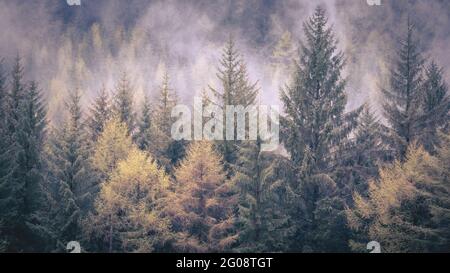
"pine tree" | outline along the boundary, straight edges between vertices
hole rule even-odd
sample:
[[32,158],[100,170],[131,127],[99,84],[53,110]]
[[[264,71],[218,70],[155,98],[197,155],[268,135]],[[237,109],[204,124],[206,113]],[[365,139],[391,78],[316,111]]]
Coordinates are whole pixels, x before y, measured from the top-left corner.
[[[235,43],[231,36],[228,42],[224,47],[218,70],[217,76],[221,83],[221,89],[210,87],[211,95],[208,99],[208,102],[219,107],[225,115],[227,105],[236,106],[241,106],[246,107],[250,105],[254,105],[259,91],[257,87],[257,82],[252,84],[249,80],[246,65],[236,48]],[[223,136],[224,141],[218,141],[218,147],[224,161],[227,174],[230,178],[232,175],[232,166],[236,161],[237,157],[238,143],[236,140],[236,133],[237,135],[236,124],[234,127],[234,140],[226,140],[226,119],[224,115],[223,121],[224,123],[224,138]]]
[[17,212],[13,211],[15,207],[14,203],[12,174],[13,168],[11,160],[11,155],[15,150],[11,144],[12,140],[9,134],[10,132],[8,127],[7,118],[9,118],[9,94],[6,87],[6,77],[3,68],[3,59],[0,63],[0,90],[1,102],[0,137],[0,220],[1,224],[0,229],[1,238],[0,241],[1,247],[0,252],[7,251],[9,245],[12,240],[12,232],[6,229],[7,225],[13,218]]
[[159,89],[158,101],[155,107],[155,124],[161,131],[165,136],[170,136],[171,132],[171,127],[173,119],[171,115],[172,108],[177,105],[177,96],[174,90],[171,89],[169,81],[169,77],[166,71],[162,80],[162,84]]
[[423,68],[424,60],[421,55],[419,48],[418,42],[415,37],[414,26],[408,17],[407,33],[405,38],[400,41],[399,49],[397,53],[397,59],[391,72],[389,88],[382,90],[386,98],[386,102],[384,105],[385,116],[390,124],[392,131],[391,135],[392,141],[392,147],[397,151],[397,155],[404,159],[407,147],[420,135],[422,128],[420,121],[420,107],[422,95],[423,77]]
[[[10,166],[9,149],[7,133],[6,121],[5,116],[7,112],[7,106],[6,101],[8,97],[6,86],[6,77],[4,73],[3,64],[3,58],[0,61],[0,197],[0,208],[8,207],[8,203],[3,197],[8,194],[9,188],[9,176],[11,167]],[[4,230],[5,226],[3,217],[3,213],[0,213],[0,253],[6,251],[8,243]]]
[[70,97],[66,105],[69,115],[62,128],[54,130],[50,138],[47,156],[48,157],[49,179],[52,185],[54,206],[54,224],[58,239],[57,250],[61,251],[65,249],[67,242],[80,239],[81,230],[80,223],[82,217],[87,211],[92,204],[95,193],[94,183],[89,160],[88,143],[88,137],[83,118],[80,100],[81,96],[77,89]]
[[292,239],[293,244],[292,248],[296,250],[313,251],[346,251],[346,237],[345,218],[343,214],[344,202],[341,197],[337,183],[333,180],[334,172],[342,162],[340,156],[346,153],[349,145],[349,135],[355,127],[362,108],[348,113],[344,113],[346,104],[345,85],[346,81],[340,76],[344,65],[344,55],[340,52],[336,52],[337,42],[331,28],[327,26],[327,19],[323,8],[317,7],[314,14],[304,25],[304,29],[306,40],[301,46],[300,54],[292,84],[283,90],[281,97],[286,115],[281,119],[281,138],[291,158],[292,164],[297,169],[298,177],[292,187],[292,219],[297,227],[297,231]]
[[113,252],[117,251],[124,252],[146,252],[163,251],[173,238],[170,232],[168,219],[161,217],[161,206],[169,185],[169,178],[165,173],[146,152],[133,148],[125,159],[120,161],[108,180],[103,183],[100,194],[96,201],[95,212],[86,220],[85,231],[90,240],[98,239],[102,244],[99,250]]
[[17,128],[19,124],[20,112],[20,105],[24,98],[25,94],[25,89],[23,81],[23,69],[20,58],[18,55],[15,60],[13,70],[11,76],[10,92],[8,93],[7,108],[8,113],[6,118],[10,137],[13,139],[18,130]]
[[90,115],[88,123],[91,137],[94,143],[103,130],[106,123],[111,117],[111,113],[109,97],[107,93],[105,88],[102,89],[99,95],[95,100],[91,109],[90,110]]
[[333,165],[337,146],[344,141],[351,130],[356,124],[356,119],[360,110],[344,114],[347,99],[345,93],[345,80],[340,76],[344,63],[344,55],[340,52],[336,52],[337,43],[331,28],[327,28],[327,20],[324,9],[317,7],[314,16],[303,26],[306,38],[306,44],[301,44],[301,53],[292,84],[284,89],[281,96],[286,114],[281,125],[283,130],[284,142],[294,163],[299,164],[303,161],[304,149],[308,147],[313,157],[315,170],[325,170]]
[[221,165],[221,158],[214,150],[211,142],[200,141],[192,143],[189,147],[187,155],[175,172],[176,179],[175,192],[165,210],[172,220],[172,226],[177,235],[177,250],[187,252],[208,252],[229,251],[236,241],[238,236],[235,230],[235,210],[237,199],[232,183],[228,181]]
[[32,247],[33,250],[37,249],[42,251],[49,248],[46,244],[53,239],[53,233],[50,227],[47,200],[47,194],[44,182],[44,161],[42,157],[44,148],[44,142],[46,135],[46,125],[47,127],[46,111],[41,93],[36,82],[31,82],[29,86],[26,86],[26,92],[21,107],[21,115],[19,121],[19,129],[16,141],[20,147],[17,162],[18,179],[24,181],[25,191],[25,213],[28,213],[26,220],[26,224],[32,234],[30,236],[35,243]]
[[388,140],[388,128],[381,124],[371,111],[369,105],[366,104],[362,113],[358,120],[358,125],[355,131],[355,135],[347,154],[343,155],[344,160],[336,172],[336,181],[342,181],[346,184],[340,185],[342,194],[347,202],[352,202],[352,197],[354,190],[364,195],[367,191],[368,181],[377,177],[379,165],[392,159],[394,154],[392,150],[387,146]]
[[118,116],[121,122],[124,122],[127,126],[130,134],[134,133],[135,123],[135,114],[133,109],[134,93],[131,83],[126,73],[123,73],[119,81],[116,86],[115,93],[113,99],[113,110],[114,114]]
[[145,96],[144,101],[142,107],[141,115],[137,133],[135,137],[135,141],[138,146],[141,150],[148,151],[149,151],[152,139],[152,134],[151,130],[152,128],[151,115],[151,111],[150,104],[148,96]]
[[294,227],[293,235],[290,239],[290,249],[295,251],[310,252],[344,252],[348,251],[347,243],[349,236],[349,232],[346,226],[344,210],[345,210],[345,201],[336,183],[329,174],[323,173],[316,173],[315,161],[312,152],[307,148],[304,154],[303,161],[297,170],[298,174],[294,182],[300,181],[292,184],[287,194],[290,210],[291,221]]
[[240,194],[238,227],[239,233],[239,245],[238,250],[245,252],[270,252],[286,250],[286,238],[290,235],[289,218],[284,209],[286,204],[283,201],[286,192],[287,178],[284,174],[280,175],[277,171],[278,168],[285,168],[286,160],[279,156],[261,151],[261,140],[256,141],[247,141],[241,147],[239,153],[239,158],[235,166],[236,174],[233,179],[237,186]]
[[152,127],[152,143],[150,146],[150,150],[157,160],[159,164],[165,167],[167,171],[171,172],[173,168],[185,154],[185,146],[186,144],[184,140],[173,140],[171,134],[171,127],[175,120],[171,115],[171,111],[177,104],[178,99],[175,91],[170,88],[168,72],[165,72],[162,83],[159,91],[158,98],[153,115],[154,117]]
[[425,93],[423,101],[422,99],[423,116],[421,117],[421,121],[424,125],[420,137],[420,143],[424,146],[426,150],[433,153],[439,144],[438,130],[448,127],[449,122],[450,98],[448,94],[448,88],[446,83],[443,78],[443,72],[434,61],[427,67],[424,83],[424,91]]
[[8,94],[7,101],[6,123],[3,127],[3,139],[8,147],[2,147],[2,177],[0,187],[1,194],[0,205],[1,220],[4,228],[1,232],[5,238],[3,243],[6,250],[11,252],[26,251],[44,251],[47,241],[51,239],[51,232],[47,228],[47,220],[45,210],[45,194],[43,184],[42,153],[46,122],[45,112],[37,85],[33,82],[29,87],[23,83],[23,68],[19,57],[17,56],[12,74],[11,90]]

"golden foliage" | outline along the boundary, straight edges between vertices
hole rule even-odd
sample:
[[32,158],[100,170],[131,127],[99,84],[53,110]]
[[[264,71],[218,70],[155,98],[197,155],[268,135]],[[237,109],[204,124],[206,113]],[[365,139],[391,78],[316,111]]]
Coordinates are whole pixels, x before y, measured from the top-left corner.
[[103,174],[109,174],[116,166],[119,161],[126,158],[133,146],[132,140],[128,133],[128,126],[124,123],[120,122],[118,118],[113,118],[107,123],[94,148],[94,153],[92,160],[94,168],[101,172]]
[[150,155],[133,147],[126,158],[120,161],[108,180],[102,184],[101,190],[95,204],[95,214],[90,217],[87,230],[90,236],[102,237],[105,243],[112,239],[109,250],[144,252],[150,252],[162,247],[170,239],[169,222],[160,215],[161,207],[169,185],[169,178],[163,170],[159,168]]
[[[380,178],[369,183],[369,188],[368,197],[366,198],[357,193],[353,194],[354,204],[354,208],[346,210],[348,224],[351,229],[360,232],[365,232],[370,240],[375,240],[380,242],[385,252],[394,252],[411,251],[413,244],[424,236],[428,236],[433,232],[426,227],[413,224],[411,218],[412,213],[410,209],[404,209],[405,206],[415,206],[415,198],[426,193],[420,189],[434,183],[430,173],[430,166],[437,164],[436,159],[427,153],[422,147],[418,147],[411,145],[408,150],[405,161],[401,162],[397,161],[390,166],[380,169]],[[356,249],[359,245],[355,242],[349,244]]]
[[222,167],[221,158],[214,150],[211,142],[202,141],[192,143],[188,150],[187,155],[175,172],[176,180],[174,187],[175,191],[171,199],[170,206],[166,208],[166,213],[171,217],[173,226],[177,231],[177,245],[179,250],[193,252],[218,251],[224,251],[230,248],[237,238],[233,231],[234,225],[234,219],[233,210],[236,200],[236,195],[233,194],[231,182],[227,180]]

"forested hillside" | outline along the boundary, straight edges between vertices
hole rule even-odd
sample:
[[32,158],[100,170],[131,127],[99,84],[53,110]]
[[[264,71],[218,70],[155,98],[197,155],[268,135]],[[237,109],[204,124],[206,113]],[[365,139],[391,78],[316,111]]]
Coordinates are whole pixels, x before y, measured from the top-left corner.
[[[148,89],[143,96],[136,91],[130,72],[125,71],[115,79],[113,91],[101,87],[88,107],[84,102],[82,87],[63,91],[69,94],[56,112],[42,87],[49,84],[36,81],[24,71],[29,63],[19,53],[14,60],[1,59],[0,67],[0,252],[65,252],[68,241],[79,241],[83,252],[367,252],[366,246],[369,241],[379,241],[384,252],[450,252],[450,96],[445,78],[447,68],[440,65],[440,60],[421,51],[422,32],[417,29],[413,17],[401,22],[403,32],[398,34],[395,53],[386,70],[388,81],[379,80],[379,92],[382,99],[381,111],[373,110],[378,106],[373,100],[350,108],[347,86],[352,74],[344,73],[349,56],[345,55],[324,7],[317,7],[300,29],[303,38],[296,46],[298,50],[283,50],[289,62],[284,71],[290,79],[279,89],[269,91],[280,97],[280,148],[271,152],[261,148],[262,140],[174,140],[170,130],[175,120],[171,113],[180,100],[169,68],[154,86],[159,86],[152,97]],[[203,101],[223,109],[227,105],[257,106],[261,103],[261,79],[252,79],[246,60],[233,36],[224,33],[223,51],[216,61],[217,84],[203,87]]]

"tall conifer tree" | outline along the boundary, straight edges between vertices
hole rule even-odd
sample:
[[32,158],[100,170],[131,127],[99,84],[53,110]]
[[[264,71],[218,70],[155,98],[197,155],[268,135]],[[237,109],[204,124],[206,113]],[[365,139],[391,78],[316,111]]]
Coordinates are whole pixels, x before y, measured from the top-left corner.
[[121,122],[124,122],[127,126],[131,135],[134,131],[136,119],[135,114],[133,107],[134,101],[134,91],[128,76],[126,73],[123,73],[117,84],[115,89],[115,93],[113,99],[113,111],[115,115],[117,115]]
[[[23,68],[19,57],[16,57],[12,75],[11,89],[8,94],[7,101],[6,123],[3,127],[3,139],[8,146],[2,148],[2,176],[0,186],[0,217],[3,228],[1,232],[5,238],[3,243],[5,250],[14,252],[45,251],[48,242],[51,238],[51,232],[48,228],[48,218],[46,214],[42,158],[42,154],[46,123],[46,114],[38,88],[36,84],[25,85],[23,81]],[[6,158],[10,162],[5,162]]]
[[241,146],[239,152],[239,158],[235,167],[236,173],[233,179],[239,191],[239,213],[238,217],[239,243],[238,251],[265,252],[281,251],[286,250],[287,245],[286,240],[292,229],[290,228],[289,217],[284,208],[287,205],[284,200],[287,193],[286,188],[288,176],[284,173],[280,173],[279,169],[285,169],[288,163],[283,157],[270,153],[262,151],[260,138],[256,141],[246,141]]
[[80,100],[81,96],[78,88],[69,98],[66,104],[68,111],[68,116],[62,127],[53,131],[50,139],[48,153],[48,162],[50,174],[49,179],[51,180],[55,203],[54,210],[54,223],[59,242],[58,246],[60,251],[69,241],[80,240],[81,232],[80,222],[81,218],[92,204],[95,191],[89,159],[88,146],[88,139],[82,112]]
[[186,144],[184,140],[173,140],[171,134],[171,129],[172,125],[175,120],[171,115],[172,110],[177,104],[178,99],[175,91],[170,86],[169,77],[167,72],[165,71],[159,91],[156,104],[154,107],[152,123],[152,143],[150,146],[150,150],[161,165],[165,167],[167,171],[171,171],[174,165],[177,165],[180,159],[184,157]]
[[111,109],[110,100],[105,88],[102,88],[101,92],[95,100],[90,110],[90,116],[88,122],[90,133],[93,141],[96,141],[98,137],[103,130],[106,123],[112,116]]
[[304,24],[305,42],[301,44],[299,60],[297,64],[292,83],[283,90],[281,97],[286,115],[282,118],[281,129],[281,136],[285,146],[290,155],[293,165],[298,171],[297,181],[293,185],[293,192],[296,205],[292,206],[293,219],[298,229],[293,240],[293,248],[297,250],[311,251],[344,251],[346,247],[345,228],[343,210],[343,201],[339,195],[339,189],[336,182],[332,179],[335,171],[341,161],[340,156],[349,143],[348,136],[355,127],[361,108],[349,113],[344,113],[347,100],[345,92],[346,81],[340,76],[344,65],[344,57],[342,53],[337,51],[337,42],[331,28],[327,26],[327,19],[324,8],[317,7],[312,17]]
[[423,97],[423,68],[424,60],[421,54],[418,42],[415,36],[415,29],[413,24],[408,17],[406,36],[400,42],[397,54],[397,59],[393,66],[390,77],[390,83],[388,88],[382,90],[386,98],[386,102],[384,106],[385,115],[391,127],[391,131],[392,145],[400,158],[404,158],[407,148],[421,133],[422,127],[420,122],[421,110],[420,112],[421,101]]
[[152,130],[151,113],[151,109],[149,100],[148,96],[144,96],[144,101],[142,107],[140,119],[138,129],[138,131],[135,138],[136,143],[141,150],[149,151],[152,139],[152,135],[151,128]]
[[439,135],[438,137],[439,130],[448,128],[450,117],[450,97],[448,93],[448,87],[443,76],[443,70],[433,61],[426,69],[424,85],[424,97],[422,101],[422,105],[423,115],[421,119],[423,126],[420,138],[420,142],[428,151],[433,153],[439,145]]
[[362,113],[358,120],[358,125],[355,131],[354,137],[338,169],[335,174],[336,180],[344,182],[341,186],[342,188],[341,192],[346,201],[352,202],[352,195],[354,191],[365,194],[368,188],[368,181],[378,176],[378,167],[385,162],[393,159],[394,155],[394,151],[387,146],[389,129],[379,122],[374,113],[370,110],[370,106],[366,104]]
[[224,134],[223,141],[218,141],[218,148],[223,158],[228,176],[232,176],[232,165],[236,163],[238,147],[238,141],[236,141],[236,133],[237,135],[236,124],[234,127],[234,139],[226,141],[226,121],[225,114],[227,105],[236,106],[241,106],[246,107],[255,104],[258,93],[257,82],[251,83],[249,79],[246,65],[239,52],[237,51],[235,43],[231,35],[230,38],[223,50],[218,71],[217,76],[221,84],[220,88],[216,88],[210,87],[211,94],[208,98],[208,102],[219,107],[223,111],[224,115],[223,122]]

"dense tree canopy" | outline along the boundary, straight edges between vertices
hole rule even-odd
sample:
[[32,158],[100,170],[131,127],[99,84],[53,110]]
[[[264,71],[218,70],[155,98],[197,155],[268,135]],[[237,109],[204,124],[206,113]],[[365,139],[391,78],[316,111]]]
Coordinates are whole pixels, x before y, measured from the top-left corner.
[[[47,85],[28,80],[28,76],[42,77],[25,69],[34,63],[24,63],[20,57],[15,58],[9,73],[5,62],[0,57],[0,252],[65,252],[69,241],[80,241],[83,252],[367,252],[367,242],[374,240],[380,243],[383,252],[450,252],[450,165],[449,98],[445,67],[427,59],[419,42],[419,34],[410,18],[403,37],[397,45],[395,58],[381,77],[390,79],[385,86],[380,78],[382,105],[369,101],[361,105],[353,105],[364,95],[360,89],[347,94],[347,79],[355,76],[345,68],[345,57],[324,9],[319,6],[303,25],[303,37],[296,54],[291,32],[283,32],[278,43],[270,46],[273,51],[269,61],[275,65],[274,70],[292,77],[281,90],[280,146],[273,151],[264,150],[261,133],[257,139],[237,139],[237,119],[232,122],[233,139],[227,139],[227,131],[223,131],[223,140],[175,140],[170,133],[175,120],[171,112],[180,100],[174,88],[179,86],[179,75],[168,68],[161,81],[145,78],[146,88],[135,87],[136,75],[123,73],[118,79],[111,77],[112,90],[102,89],[95,98],[90,98],[82,77],[75,76],[77,89],[57,91],[66,101],[58,107],[50,103],[49,110],[62,109],[57,118],[47,118]],[[202,93],[202,105],[212,104],[226,114],[227,106],[258,107],[259,95],[274,90],[259,90],[257,81],[250,80],[253,68],[247,66],[239,47],[240,41],[229,38],[218,61],[218,85]],[[99,25],[93,25],[87,44],[98,52],[107,46],[98,39]],[[154,90],[146,90],[150,86],[159,86]],[[296,61],[290,67],[288,59]],[[250,127],[244,125],[247,136]]]

